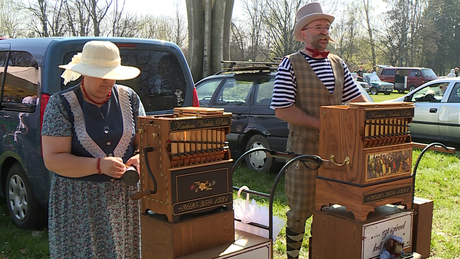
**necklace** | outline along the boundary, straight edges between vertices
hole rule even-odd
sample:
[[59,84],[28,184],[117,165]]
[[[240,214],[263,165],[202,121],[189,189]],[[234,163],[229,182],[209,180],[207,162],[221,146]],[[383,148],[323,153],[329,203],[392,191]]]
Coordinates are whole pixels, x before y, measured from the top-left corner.
[[88,100],[95,104],[100,105],[104,104],[105,103],[110,99],[111,95],[111,90],[108,94],[107,97],[104,101],[100,102],[97,102],[90,98],[84,86],[84,78],[81,83],[82,89],[84,94]]

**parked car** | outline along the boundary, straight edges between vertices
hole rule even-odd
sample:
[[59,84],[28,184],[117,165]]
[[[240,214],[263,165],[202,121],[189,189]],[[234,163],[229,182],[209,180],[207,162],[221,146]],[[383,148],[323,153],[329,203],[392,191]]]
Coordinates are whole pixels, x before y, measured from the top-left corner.
[[406,90],[411,91],[423,84],[437,78],[437,76],[434,71],[430,68],[414,67],[382,67],[380,71],[379,78],[383,81],[395,84],[394,85],[394,89],[403,94]]
[[[232,112],[232,124],[230,132],[227,136],[229,143],[232,156],[235,159],[239,158],[245,151],[257,147],[263,147],[278,151],[285,151],[286,147],[288,132],[287,122],[281,120],[275,117],[275,111],[270,108],[274,82],[277,67],[263,66],[249,66],[251,67],[235,68],[219,72],[200,80],[196,85],[200,107],[214,107],[223,108],[228,112]],[[254,152],[246,156],[245,160],[248,167],[261,173],[265,173],[269,172],[274,162],[283,162],[281,161],[275,161],[264,152]],[[361,91],[371,100],[372,99],[361,86],[359,86]]]
[[[196,86],[199,102],[201,107],[217,107],[224,108],[225,111],[232,112],[232,124],[230,132],[227,136],[232,156],[235,160],[246,151],[256,147],[264,147],[270,149],[281,151],[286,151],[286,140],[288,133],[287,123],[276,118],[274,110],[270,109],[271,98],[272,96],[276,67],[272,67],[266,66],[258,67],[250,66],[252,67],[235,68],[228,71],[222,71],[207,77],[199,81]],[[266,173],[270,170],[273,160],[271,157],[267,156],[265,152],[254,152],[245,157],[247,166],[259,172]]]
[[357,78],[357,73],[351,73],[352,77],[357,85],[360,85],[368,94],[370,90],[370,87],[368,83],[363,81],[358,81]]
[[75,81],[65,85],[60,77],[63,70],[57,67],[61,64],[67,64],[76,53],[81,51],[84,44],[90,40],[108,40],[114,42],[119,48],[123,65],[140,67],[141,73],[137,78],[118,82],[133,88],[139,95],[148,114],[159,113],[172,113],[173,108],[179,106],[192,106],[195,90],[191,74],[183,54],[175,44],[156,40],[127,38],[77,37],[79,38],[51,38],[5,39],[0,41],[0,88],[2,99],[0,104],[0,131],[2,139],[0,147],[0,196],[6,199],[10,215],[16,225],[25,228],[34,228],[46,225],[51,172],[46,169],[42,158],[40,132],[43,113],[50,95],[79,83]]
[[458,147],[460,143],[460,78],[447,78],[437,79],[424,84],[418,88],[401,97],[389,102],[413,102],[415,106],[414,116],[410,126],[410,134],[414,140],[419,140],[423,142],[440,142],[446,144],[451,144]]
[[368,92],[372,94],[372,95],[376,95],[379,93],[384,93],[385,95],[389,95],[394,89],[394,84],[386,82],[381,81],[377,74],[373,73],[364,73],[363,77],[363,81],[369,85]]

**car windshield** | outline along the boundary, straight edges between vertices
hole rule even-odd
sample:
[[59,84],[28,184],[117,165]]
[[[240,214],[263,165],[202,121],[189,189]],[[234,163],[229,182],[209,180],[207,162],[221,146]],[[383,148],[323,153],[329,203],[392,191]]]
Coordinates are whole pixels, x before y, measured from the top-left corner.
[[432,69],[422,69],[421,71],[424,77],[437,77],[437,76]]
[[378,76],[374,74],[370,74],[369,76],[368,74],[368,81],[371,82],[379,82],[381,81]]

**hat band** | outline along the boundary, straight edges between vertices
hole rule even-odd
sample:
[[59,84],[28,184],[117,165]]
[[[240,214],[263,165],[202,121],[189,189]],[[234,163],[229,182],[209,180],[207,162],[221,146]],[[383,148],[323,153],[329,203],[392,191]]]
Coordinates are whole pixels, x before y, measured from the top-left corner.
[[105,60],[89,58],[86,58],[82,56],[80,61],[79,63],[83,65],[84,64],[86,64],[95,67],[100,67],[113,68],[121,66],[121,61],[119,58],[112,60]]

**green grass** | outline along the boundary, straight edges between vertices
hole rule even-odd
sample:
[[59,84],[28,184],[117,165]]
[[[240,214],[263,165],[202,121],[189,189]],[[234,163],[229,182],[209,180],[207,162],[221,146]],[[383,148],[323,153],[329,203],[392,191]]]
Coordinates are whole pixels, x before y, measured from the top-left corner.
[[[457,154],[450,154],[429,151],[425,153],[417,169],[415,189],[415,196],[432,200],[434,204],[432,230],[431,253],[430,258],[439,259],[447,259],[460,258],[460,178],[458,174],[460,167],[460,162]],[[17,228],[9,217],[6,205],[3,200],[0,200],[0,259],[49,258],[47,231],[27,230]],[[248,169],[244,166],[239,166],[233,176],[233,186],[239,187],[246,185],[252,190],[269,194],[280,167],[276,168],[269,174],[259,174]],[[284,179],[280,178],[275,194],[274,203],[274,215],[286,219],[285,214],[288,209],[284,192]],[[282,229],[274,245],[274,259],[285,258],[285,230]],[[308,240],[310,229],[311,217],[307,223],[306,235],[301,252],[301,258],[308,258]],[[372,96],[376,101],[394,99],[402,95],[396,92],[389,95],[380,94]],[[259,197],[255,195],[250,196],[255,199],[263,206],[268,206],[268,199]],[[421,150],[413,150],[413,163],[414,165]]]
[[48,235],[46,230],[30,230],[17,228],[9,216],[7,206],[4,200],[0,200],[0,259],[16,259],[14,258],[34,259],[49,258],[48,243]]
[[390,95],[386,95],[382,93],[380,93],[377,95],[371,95],[372,99],[376,102],[383,102],[381,101],[396,99],[403,96],[403,95],[407,94],[407,92],[403,94],[404,93],[398,93],[397,91],[393,91]]

